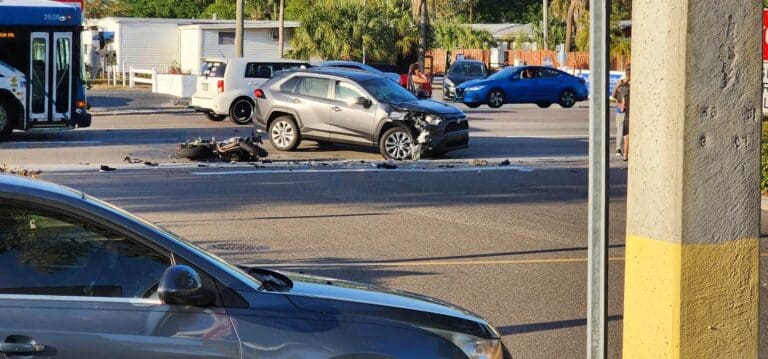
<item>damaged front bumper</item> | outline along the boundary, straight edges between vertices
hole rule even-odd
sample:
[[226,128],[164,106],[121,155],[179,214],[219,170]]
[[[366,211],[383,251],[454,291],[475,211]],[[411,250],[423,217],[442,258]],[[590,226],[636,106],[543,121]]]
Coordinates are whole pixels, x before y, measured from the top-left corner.
[[469,125],[466,117],[460,116],[455,117],[443,118],[437,126],[424,121],[418,121],[414,122],[414,136],[417,146],[414,159],[418,159],[422,153],[433,154],[442,154],[450,151],[467,148],[469,144]]

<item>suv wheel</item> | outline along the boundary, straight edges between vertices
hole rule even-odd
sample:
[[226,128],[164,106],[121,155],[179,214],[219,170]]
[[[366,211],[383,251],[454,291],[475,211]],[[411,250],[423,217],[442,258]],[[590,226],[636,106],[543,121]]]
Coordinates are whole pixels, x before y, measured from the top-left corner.
[[300,143],[300,134],[298,128],[294,119],[288,116],[280,116],[271,123],[269,129],[269,136],[272,146],[281,151],[290,151],[295,149]]
[[252,101],[246,98],[238,98],[232,103],[230,111],[230,119],[235,123],[239,125],[245,125],[251,122],[252,117],[254,112],[254,105]]
[[224,115],[218,115],[214,113],[210,112],[205,113],[205,114],[208,120],[216,122],[218,122],[223,120],[228,116]]
[[402,127],[394,127],[385,132],[380,139],[379,144],[379,148],[382,155],[385,159],[392,160],[405,160],[413,158],[414,142],[413,138],[409,131]]

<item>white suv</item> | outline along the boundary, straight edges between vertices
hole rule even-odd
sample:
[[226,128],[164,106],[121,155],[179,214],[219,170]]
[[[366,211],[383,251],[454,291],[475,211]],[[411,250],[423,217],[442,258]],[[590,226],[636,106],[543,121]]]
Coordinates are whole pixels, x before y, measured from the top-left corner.
[[196,87],[196,91],[191,100],[190,107],[196,111],[205,113],[208,119],[212,121],[220,121],[229,116],[234,123],[241,125],[250,124],[254,111],[255,103],[252,98],[253,90],[266,81],[279,71],[310,67],[307,62],[281,59],[273,61],[255,61],[242,58],[224,59],[206,59],[201,71],[202,75],[198,76]]

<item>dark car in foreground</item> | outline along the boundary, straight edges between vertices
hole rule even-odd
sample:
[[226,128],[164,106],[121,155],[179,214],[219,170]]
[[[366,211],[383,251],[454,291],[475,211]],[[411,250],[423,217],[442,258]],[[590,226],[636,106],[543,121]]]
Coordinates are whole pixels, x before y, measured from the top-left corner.
[[452,64],[446,72],[443,85],[443,99],[447,101],[453,101],[456,96],[456,87],[467,81],[481,79],[488,77],[489,72],[484,62],[477,60],[458,60]]
[[423,154],[438,155],[453,150],[467,147],[469,142],[469,127],[467,119],[462,111],[452,106],[431,100],[420,100],[401,86],[383,76],[364,71],[327,67],[294,71],[272,79],[253,92],[258,105],[254,123],[258,130],[266,130],[273,146],[280,151],[296,150],[303,138],[323,142],[345,143],[378,148],[383,157],[396,160],[417,159]]
[[231,265],[179,237],[111,205],[69,188],[13,175],[0,175],[0,341],[0,350],[6,357],[109,358],[448,358],[509,358],[498,333],[487,321],[463,309],[424,296],[340,280],[280,272],[258,267]]
[[588,90],[585,80],[554,68],[533,66],[521,66],[502,69],[485,79],[468,81],[456,87],[456,93],[457,100],[472,108],[485,104],[493,108],[498,108],[505,104],[533,103],[544,109],[556,103],[565,108],[573,107],[577,102],[588,99]]

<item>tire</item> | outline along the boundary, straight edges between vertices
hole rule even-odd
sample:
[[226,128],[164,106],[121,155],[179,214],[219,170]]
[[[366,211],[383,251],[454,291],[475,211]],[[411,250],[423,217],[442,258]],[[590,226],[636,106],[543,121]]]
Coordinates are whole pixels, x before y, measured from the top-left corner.
[[178,158],[186,158],[192,160],[205,160],[209,159],[213,157],[213,152],[211,148],[207,146],[203,145],[194,145],[182,144],[177,147],[176,156]]
[[218,122],[223,120],[228,116],[224,115],[220,115],[213,113],[209,112],[205,113],[205,114],[208,120],[216,122]]
[[281,151],[292,151],[301,143],[301,135],[294,119],[288,116],[281,116],[277,118],[270,124],[268,134],[272,146]]
[[242,97],[234,100],[230,108],[230,114],[229,116],[232,122],[239,125],[245,125],[251,123],[254,112],[255,106],[251,100],[247,98]]
[[393,127],[386,131],[379,140],[379,150],[383,157],[388,160],[405,160],[413,158],[413,153],[415,142],[412,136],[408,130],[402,127]]
[[549,108],[551,105],[551,103],[541,102],[535,104],[540,108]]
[[497,89],[494,89],[489,93],[488,98],[488,106],[492,108],[500,108],[504,103],[504,94],[501,90]]
[[9,139],[12,133],[15,123],[15,116],[13,112],[14,106],[10,105],[8,101],[0,99],[0,141]]
[[465,103],[466,106],[470,108],[477,108],[482,104],[478,103]]
[[574,106],[576,102],[575,99],[575,95],[572,90],[567,89],[563,91],[560,96],[559,105],[564,108],[570,108]]

